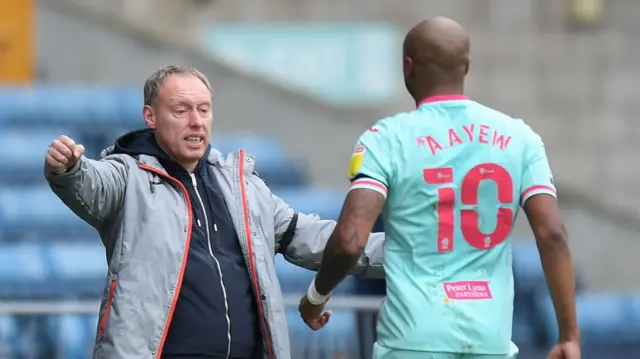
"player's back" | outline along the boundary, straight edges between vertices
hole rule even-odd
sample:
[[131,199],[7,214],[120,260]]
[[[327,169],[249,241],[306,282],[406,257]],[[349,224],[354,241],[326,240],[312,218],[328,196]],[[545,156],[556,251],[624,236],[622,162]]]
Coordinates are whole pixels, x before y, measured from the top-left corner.
[[459,99],[451,101],[439,101],[423,104],[415,111],[380,121],[374,130],[390,140],[389,191],[384,211],[387,238],[384,252],[388,296],[381,313],[378,344],[392,348],[425,351],[503,355],[509,350],[513,307],[513,283],[509,237],[519,207],[527,141],[530,130],[522,122],[472,101]]

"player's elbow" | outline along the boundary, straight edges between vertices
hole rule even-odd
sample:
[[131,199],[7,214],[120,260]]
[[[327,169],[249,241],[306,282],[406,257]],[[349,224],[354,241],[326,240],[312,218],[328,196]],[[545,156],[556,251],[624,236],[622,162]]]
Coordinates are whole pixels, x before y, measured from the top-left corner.
[[552,226],[545,226],[535,231],[535,236],[538,246],[541,250],[546,249],[555,250],[568,247],[567,235],[566,230],[563,224],[560,224]]
[[341,248],[341,252],[345,254],[344,255],[349,257],[352,258],[358,258],[362,255],[363,249],[355,243],[351,243],[347,241],[343,241],[340,246]]
[[338,243],[341,252],[346,256],[353,258],[358,258],[362,254],[363,248],[359,245],[360,239],[358,235],[358,231],[348,230],[339,230],[339,236],[340,240]]
[[349,257],[351,259],[356,260],[361,256],[363,251],[359,248],[347,247],[343,247],[343,250],[342,250],[345,256]]

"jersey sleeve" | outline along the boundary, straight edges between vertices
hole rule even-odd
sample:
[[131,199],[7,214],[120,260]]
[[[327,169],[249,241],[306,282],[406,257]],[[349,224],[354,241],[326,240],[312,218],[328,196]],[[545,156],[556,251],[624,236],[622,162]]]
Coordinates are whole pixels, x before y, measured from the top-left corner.
[[525,163],[523,173],[522,184],[520,196],[520,203],[522,207],[527,200],[533,196],[541,194],[550,195],[557,199],[556,189],[553,182],[553,177],[546,153],[544,143],[539,135],[529,129],[530,133],[527,145]]
[[361,188],[373,190],[380,193],[386,197],[391,183],[391,158],[390,133],[382,126],[376,126],[371,128],[361,135],[357,142],[353,153],[350,160],[349,171],[349,178],[351,182],[350,190]]

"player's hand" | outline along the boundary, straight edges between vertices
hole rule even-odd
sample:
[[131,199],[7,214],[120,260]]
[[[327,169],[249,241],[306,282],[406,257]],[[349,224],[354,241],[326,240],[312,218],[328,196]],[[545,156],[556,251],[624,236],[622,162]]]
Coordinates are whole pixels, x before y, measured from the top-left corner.
[[59,174],[63,173],[74,167],[83,154],[85,150],[83,146],[74,142],[71,138],[63,135],[52,142],[47,152],[45,163],[46,172]]
[[581,359],[581,351],[579,342],[572,342],[563,342],[556,344],[549,354],[547,359]]
[[307,297],[305,294],[301,299],[299,307],[299,311],[303,320],[311,329],[315,331],[320,329],[324,327],[328,322],[331,315],[331,311],[324,312],[325,304],[319,305],[314,305],[309,302]]

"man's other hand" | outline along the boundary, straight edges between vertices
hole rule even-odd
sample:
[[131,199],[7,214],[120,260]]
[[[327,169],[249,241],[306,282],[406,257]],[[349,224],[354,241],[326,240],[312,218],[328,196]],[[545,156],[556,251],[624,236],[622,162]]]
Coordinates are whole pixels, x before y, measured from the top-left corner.
[[314,305],[310,303],[306,295],[304,295],[301,300],[299,307],[299,311],[303,320],[312,330],[316,331],[322,328],[327,324],[329,320],[331,315],[331,311],[324,312],[325,304],[318,305]]
[[64,135],[53,141],[48,150],[45,163],[46,172],[60,174],[65,172],[74,167],[85,151],[83,146],[74,142],[71,138]]

